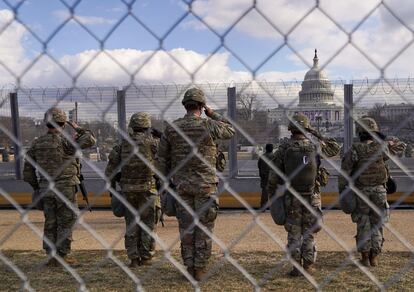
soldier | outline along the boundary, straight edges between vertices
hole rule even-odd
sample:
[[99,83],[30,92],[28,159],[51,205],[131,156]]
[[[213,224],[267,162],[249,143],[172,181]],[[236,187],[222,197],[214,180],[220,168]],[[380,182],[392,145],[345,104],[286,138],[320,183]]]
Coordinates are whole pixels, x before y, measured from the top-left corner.
[[[384,240],[382,230],[382,226],[386,216],[387,202],[385,184],[388,178],[388,170],[385,162],[389,157],[389,153],[396,154],[404,151],[405,144],[394,139],[388,142],[384,149],[382,141],[386,137],[379,131],[379,127],[374,119],[368,117],[364,117],[359,120],[356,126],[356,131],[359,137],[360,141],[353,144],[350,150],[346,152],[342,160],[341,168],[347,175],[351,177],[355,185],[364,196],[368,200],[379,209],[380,214],[371,209],[367,203],[357,195],[356,198],[356,209],[351,216],[353,222],[357,224],[357,232],[356,239],[357,249],[361,254],[361,263],[365,266],[378,266],[378,256],[381,252]],[[340,176],[338,182],[338,189],[341,194],[348,184],[346,177]]]
[[[151,133],[151,118],[148,113],[140,112],[132,115],[130,120],[129,127],[130,130],[129,137],[135,143],[131,144],[128,140],[123,140],[120,144],[115,146],[110,153],[107,167],[105,171],[106,176],[111,180],[115,179],[116,175],[120,170],[120,179],[119,183],[121,187],[122,193],[125,198],[139,214],[139,219],[151,232],[155,232],[157,194],[156,183],[153,171],[150,166],[154,163],[155,156],[157,149],[158,141]],[[140,265],[150,265],[154,252],[154,241],[151,235],[136,223],[136,217],[132,211],[127,208],[125,216],[126,225],[125,242],[125,246],[130,263],[129,267],[134,268]],[[144,160],[134,153],[137,149]]]
[[[322,216],[321,207],[321,199],[318,187],[316,183],[318,175],[318,147],[320,147],[323,154],[329,157],[336,156],[339,152],[340,147],[334,139],[324,138],[317,132],[311,128],[307,117],[302,114],[295,114],[292,119],[288,127],[292,134],[291,138],[281,144],[274,155],[273,162],[275,166],[289,178],[290,185],[314,210],[314,211]],[[310,210],[304,205],[299,200],[295,195],[287,190],[284,195],[286,214],[285,230],[288,232],[288,243],[287,247],[293,259],[309,273],[315,272],[314,265],[316,258],[316,247],[314,241],[314,235],[320,228],[318,224],[318,218],[312,214]],[[278,184],[285,184],[285,181],[281,178],[271,169],[269,173],[268,184],[268,191],[270,196],[274,195]],[[290,276],[299,276],[300,272],[295,266],[289,274]],[[310,132],[318,141],[308,138]]]
[[[187,112],[185,116],[173,122],[174,126],[168,124],[161,139],[158,156],[159,170],[166,176],[170,177],[180,197],[198,216],[201,224],[213,233],[214,223],[217,216],[218,206],[215,195],[217,191],[216,158],[217,151],[215,141],[217,139],[229,139],[235,134],[235,130],[229,122],[207,106],[205,96],[202,90],[195,88],[191,88],[185,92],[182,102]],[[206,266],[211,255],[212,239],[198,227],[193,225],[194,217],[177,201],[177,214],[181,243],[181,254],[188,271],[198,282],[206,277]],[[201,118],[203,107],[205,113],[210,119]],[[202,160],[195,155],[195,151],[204,159]]]
[[[258,162],[259,176],[260,176],[262,192],[261,197],[260,208],[264,211],[266,210],[268,202],[267,183],[269,172],[269,166],[267,162],[272,160],[273,150],[273,144],[266,144],[265,149],[265,153],[259,158]],[[266,159],[266,161],[263,159],[264,156]]]
[[[76,154],[78,148],[83,149],[92,147],[96,142],[96,140],[91,132],[80,127],[76,123],[67,121],[65,112],[59,108],[53,107],[48,110],[45,114],[44,121],[48,129],[47,133],[35,140],[26,154],[30,159],[34,161],[35,166],[26,158],[24,168],[24,180],[30,184],[35,191],[39,190],[43,198],[43,210],[45,218],[44,231],[44,238],[49,240],[56,248],[58,253],[68,264],[75,264],[74,258],[68,256],[71,250],[72,230],[77,218],[72,209],[49,187],[54,183],[54,188],[70,202],[74,207],[76,204],[76,187],[79,183],[80,167],[79,160]],[[76,137],[72,140],[68,140],[62,133],[65,127],[65,123],[69,123],[76,132]],[[53,249],[44,239],[43,246],[49,256]],[[48,266],[56,266],[57,262],[54,257],[48,260]],[[44,174],[46,174],[54,181],[48,181]],[[38,170],[40,177],[36,176],[36,170]]]
[[10,147],[6,146],[5,147],[2,151],[2,161],[4,162],[8,162],[10,161],[9,148]]

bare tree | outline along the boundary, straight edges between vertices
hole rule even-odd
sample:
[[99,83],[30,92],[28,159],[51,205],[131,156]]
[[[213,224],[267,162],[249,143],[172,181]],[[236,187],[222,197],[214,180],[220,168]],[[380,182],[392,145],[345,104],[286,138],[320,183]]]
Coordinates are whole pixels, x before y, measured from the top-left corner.
[[252,120],[254,115],[253,116],[254,111],[259,111],[263,108],[263,104],[262,103],[258,98],[257,94],[253,93],[243,93],[237,95],[237,101],[239,108],[239,117],[243,120],[250,121]]
[[382,104],[376,103],[373,107],[369,112],[369,116],[370,116],[376,120],[376,121],[380,121],[383,117],[383,113],[385,108],[385,104]]

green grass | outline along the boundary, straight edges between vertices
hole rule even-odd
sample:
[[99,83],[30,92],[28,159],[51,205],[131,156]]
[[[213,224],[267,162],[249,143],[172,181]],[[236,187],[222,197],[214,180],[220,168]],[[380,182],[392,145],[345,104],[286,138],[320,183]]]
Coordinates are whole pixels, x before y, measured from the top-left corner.
[[[293,278],[286,275],[290,269],[290,264],[283,260],[283,253],[272,253],[263,251],[254,253],[232,253],[231,255],[260,285],[263,290],[275,290],[294,291],[309,290],[314,287],[303,277]],[[129,291],[136,290],[136,285],[128,275],[110,259],[107,258],[105,251],[74,251],[73,256],[79,261],[75,269],[85,282],[87,288],[91,291]],[[4,255],[21,269],[29,279],[32,289],[43,291],[74,291],[78,289],[79,285],[72,275],[63,268],[48,268],[43,265],[45,261],[45,255],[39,251],[3,251]],[[322,290],[348,290],[371,291],[378,290],[376,285],[362,272],[355,266],[349,263],[341,267],[346,261],[346,254],[341,252],[320,252],[318,256],[317,270],[314,275],[316,282],[323,284]],[[195,288],[182,276],[174,266],[162,257],[162,253],[158,253],[155,258],[153,266],[136,268],[133,272],[142,282],[142,287],[148,291],[189,291]],[[407,271],[400,271],[405,265],[414,264],[414,256],[408,252],[389,252],[381,255],[379,267],[368,269],[383,283],[387,283],[387,288],[396,291],[409,291],[414,289],[414,269],[411,265]],[[254,288],[244,275],[221,256],[214,256],[209,267],[212,274],[210,278],[200,286],[203,291],[249,291]],[[0,266],[0,291],[14,291],[22,288],[22,280],[1,261]],[[124,263],[128,262],[124,252],[118,250],[113,254]],[[181,262],[178,254],[173,254],[174,258]]]

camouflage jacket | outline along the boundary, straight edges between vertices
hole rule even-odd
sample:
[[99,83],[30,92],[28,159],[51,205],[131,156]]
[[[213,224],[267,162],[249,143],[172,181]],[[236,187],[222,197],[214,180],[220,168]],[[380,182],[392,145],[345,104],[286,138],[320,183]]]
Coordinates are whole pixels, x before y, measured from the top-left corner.
[[270,153],[266,152],[259,158],[258,163],[259,174],[261,181],[261,188],[266,187],[270,168],[268,164],[263,158],[264,156],[268,161],[272,161],[273,157],[273,153]]
[[[384,184],[388,175],[386,166],[384,162],[389,159],[390,151],[389,147],[382,148],[378,142],[373,141],[373,143],[361,142],[354,143],[351,148],[347,151],[342,159],[341,168],[348,176],[351,176],[358,171],[355,181],[357,186],[361,186],[364,184],[359,182],[360,176],[373,176],[377,181],[381,180]],[[346,178],[342,176],[338,176],[338,188],[341,193],[349,183]],[[379,164],[374,163],[379,160]],[[373,152],[369,150],[373,148]],[[367,151],[372,153],[368,154]],[[374,165],[374,167],[370,166]]]
[[[340,146],[334,139],[330,138],[326,138],[317,145],[308,139],[298,140],[294,139],[290,139],[282,143],[274,154],[273,157],[273,163],[281,172],[285,173],[285,154],[287,150],[291,147],[292,143],[296,143],[299,141],[304,144],[309,145],[313,144],[316,150],[319,145],[321,151],[325,156],[330,157],[336,156],[340,150]],[[277,188],[277,184],[285,184],[284,180],[280,177],[270,168],[267,186],[268,191],[270,196],[274,194]],[[317,176],[317,172],[315,175]]]
[[[213,113],[211,119],[202,118],[191,114],[187,114],[182,118],[175,120],[172,125],[167,125],[161,140],[157,159],[158,163],[158,169],[166,176],[171,176],[172,180],[175,185],[192,186],[206,186],[217,183],[218,179],[216,175],[216,156],[217,152],[216,147],[215,140],[220,139],[229,139],[235,134],[235,130],[231,124],[217,113]],[[193,147],[197,147],[197,151],[203,158],[205,162],[201,160],[193,154]],[[178,132],[175,127],[179,129]],[[185,135],[184,138],[181,134]]]
[[[67,186],[79,184],[80,166],[79,160],[75,155],[77,147],[81,149],[89,148],[96,144],[96,140],[91,131],[80,128],[76,129],[77,134],[75,140],[70,141],[60,133],[48,132],[44,135],[36,139],[25,155],[35,162],[34,166],[26,157],[23,171],[24,181],[28,182],[35,190],[41,187],[45,187],[50,183],[44,175],[45,173],[54,181],[56,185],[63,185]],[[40,178],[37,177],[36,170],[38,171]]]
[[[150,192],[157,195],[156,182],[154,176],[154,172],[150,166],[154,166],[155,156],[157,151],[159,140],[153,136],[150,132],[135,132],[131,131],[130,137],[133,142],[133,144],[126,140],[124,140],[113,148],[109,155],[108,163],[105,172],[106,176],[112,181],[116,179],[115,176],[120,172],[120,185],[123,192]],[[135,149],[138,149],[139,155],[134,154]]]

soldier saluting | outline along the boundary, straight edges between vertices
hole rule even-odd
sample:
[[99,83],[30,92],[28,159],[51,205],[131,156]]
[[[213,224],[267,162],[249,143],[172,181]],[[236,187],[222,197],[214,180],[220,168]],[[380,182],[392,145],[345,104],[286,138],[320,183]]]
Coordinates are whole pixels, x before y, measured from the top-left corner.
[[[171,177],[172,183],[176,186],[176,190],[182,200],[198,215],[200,223],[212,233],[217,215],[218,205],[214,198],[217,191],[216,159],[217,151],[215,140],[220,139],[230,139],[235,133],[233,126],[225,119],[206,105],[206,99],[203,91],[197,88],[191,88],[185,92],[182,102],[187,112],[184,117],[174,121],[173,125],[167,125],[160,142],[158,157],[158,168],[167,178]],[[206,266],[211,255],[212,239],[199,228],[193,225],[194,217],[177,201],[177,214],[181,243],[181,255],[188,272],[198,281],[203,280],[206,275]],[[208,119],[201,117],[203,109]],[[195,155],[195,151],[204,159],[202,160]]]
[[[42,208],[45,216],[44,233],[44,238],[51,242],[57,250],[58,254],[69,264],[74,264],[75,260],[67,255],[71,252],[72,231],[73,227],[76,221],[76,215],[72,210],[49,186],[53,183],[58,192],[64,196],[71,204],[76,205],[76,187],[79,183],[80,168],[79,159],[76,155],[77,148],[83,149],[91,147],[97,142],[91,131],[79,127],[75,122],[67,122],[66,113],[61,109],[54,107],[46,111],[44,121],[48,129],[46,133],[35,140],[26,154],[30,159],[25,159],[24,170],[24,180],[30,184],[34,190],[40,192],[42,199],[40,208]],[[71,127],[76,131],[76,135],[74,139],[68,140],[62,133],[65,127],[65,123],[70,123]],[[44,239],[43,247],[49,256],[53,248]],[[48,264],[50,266],[56,266],[57,262],[54,258],[50,258]],[[36,169],[40,175],[39,178],[36,173]],[[48,177],[53,181],[48,181]]]
[[[117,174],[120,173],[119,182],[124,197],[138,213],[141,221],[151,232],[155,232],[156,218],[157,191],[154,173],[150,166],[154,163],[158,144],[158,139],[154,138],[150,131],[151,125],[151,117],[148,113],[140,112],[132,115],[130,119],[129,126],[131,130],[129,136],[133,143],[124,140],[113,148],[109,155],[108,164],[105,171],[106,176],[112,181],[118,179]],[[140,265],[150,265],[154,252],[154,241],[150,233],[149,233],[136,223],[136,218],[134,213],[127,209],[125,215],[126,228],[125,239],[125,246],[130,263],[129,267],[134,268]],[[141,156],[134,154],[137,150]]]

